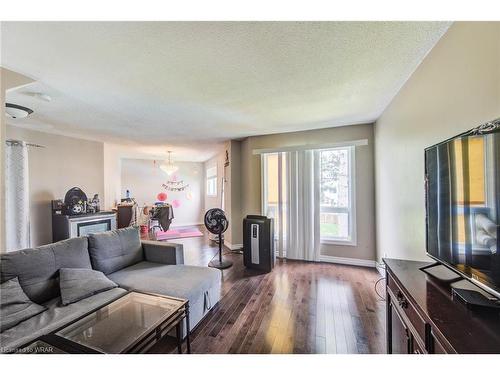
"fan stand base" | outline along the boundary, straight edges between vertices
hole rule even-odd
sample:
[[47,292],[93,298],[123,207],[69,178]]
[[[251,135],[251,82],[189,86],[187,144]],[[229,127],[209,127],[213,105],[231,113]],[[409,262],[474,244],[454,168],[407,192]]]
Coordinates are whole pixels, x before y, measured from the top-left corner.
[[218,261],[220,260],[213,260],[209,262],[208,266],[213,268],[222,269],[226,269],[232,266],[234,264],[230,261],[226,260]]

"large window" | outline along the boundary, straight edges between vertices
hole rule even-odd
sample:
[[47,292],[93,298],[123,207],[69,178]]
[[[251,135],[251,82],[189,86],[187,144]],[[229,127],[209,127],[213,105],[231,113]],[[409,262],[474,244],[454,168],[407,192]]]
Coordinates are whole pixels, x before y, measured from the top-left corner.
[[216,197],[217,195],[217,168],[215,165],[214,167],[208,168],[206,171],[206,195],[212,197]]
[[355,244],[356,240],[355,233],[355,213],[353,205],[354,199],[353,167],[354,163],[354,147],[345,147],[341,148],[329,149],[319,151],[319,172],[320,194],[320,232],[321,242],[328,243],[336,243]]
[[300,259],[316,260],[320,258],[323,244],[356,246],[355,187],[355,145],[343,146],[311,150],[303,149],[288,151],[265,152],[261,155],[262,179],[262,214],[274,218],[275,248],[279,256]]

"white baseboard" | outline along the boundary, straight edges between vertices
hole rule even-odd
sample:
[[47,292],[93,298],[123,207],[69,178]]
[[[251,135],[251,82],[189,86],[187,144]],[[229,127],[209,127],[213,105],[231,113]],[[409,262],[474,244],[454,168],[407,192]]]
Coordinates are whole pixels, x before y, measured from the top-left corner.
[[230,242],[226,241],[224,241],[224,244],[228,249],[233,250],[238,250],[243,248],[243,244],[231,244]]
[[377,270],[382,277],[386,277],[385,269],[385,265],[386,264],[382,263],[375,262],[375,266]]
[[194,226],[203,225],[203,223],[199,222],[193,222],[189,223],[177,223],[175,224],[173,223],[169,226],[173,228],[178,227]]
[[325,255],[320,255],[319,260],[319,261],[324,262],[343,264],[367,267],[372,267],[372,268],[376,267],[376,262],[372,260],[359,259],[355,258],[338,257]]

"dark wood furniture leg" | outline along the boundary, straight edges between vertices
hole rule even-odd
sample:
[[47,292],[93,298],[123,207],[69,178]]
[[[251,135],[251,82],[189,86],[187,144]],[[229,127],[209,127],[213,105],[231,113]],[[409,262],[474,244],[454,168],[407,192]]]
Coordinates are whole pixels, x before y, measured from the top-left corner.
[[388,354],[392,354],[392,332],[391,325],[392,327],[391,305],[390,296],[387,292],[388,286],[388,281],[387,272],[386,274],[386,288],[385,292],[386,304],[386,353]]
[[182,320],[180,320],[176,326],[177,345],[178,353],[178,354],[182,354],[182,333],[181,328]]
[[186,329],[187,333],[186,337],[187,347],[187,353],[190,354],[191,354],[190,340],[190,330],[189,311],[189,303],[187,303],[186,306]]

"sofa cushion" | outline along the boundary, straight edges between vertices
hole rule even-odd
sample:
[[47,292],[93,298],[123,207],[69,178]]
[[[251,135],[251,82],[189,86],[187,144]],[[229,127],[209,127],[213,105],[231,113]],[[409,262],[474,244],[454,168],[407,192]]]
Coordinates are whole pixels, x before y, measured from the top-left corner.
[[89,269],[81,269],[63,268],[59,270],[59,279],[62,305],[67,305],[76,302],[93,295],[119,286],[118,285],[106,277],[102,272]]
[[93,268],[104,273],[106,275],[137,263],[143,260],[143,251],[140,239],[139,231],[137,227],[129,227],[125,228],[101,233],[89,234],[89,252]]
[[88,241],[86,237],[78,237],[31,249],[27,249],[1,254],[0,259],[0,282],[4,282],[7,280],[17,277],[22,288],[30,300],[36,303],[41,304],[53,298],[59,296],[59,285],[57,279],[59,268],[91,268],[90,260],[88,250]]
[[0,333],[46,310],[46,307],[33,303],[25,294],[20,285],[17,277],[0,284]]
[[54,331],[88,313],[95,309],[105,305],[127,293],[125,289],[115,288],[110,290],[97,294],[67,306],[61,305],[59,297],[51,300],[46,303],[47,310],[23,322],[12,328],[5,331],[0,334],[0,352],[8,352],[26,344],[36,339],[41,336],[54,332]]
[[205,293],[213,286],[221,283],[221,272],[216,269],[205,267],[182,265],[167,265],[144,261],[111,274],[107,276],[121,287],[127,289],[161,294],[163,295],[188,299],[192,302],[204,297]]
[[143,240],[142,243],[144,254],[145,261],[166,264],[184,264],[184,253],[182,244],[171,243],[156,241]]

